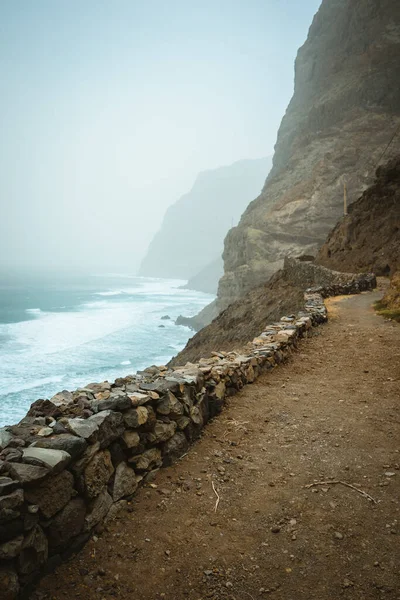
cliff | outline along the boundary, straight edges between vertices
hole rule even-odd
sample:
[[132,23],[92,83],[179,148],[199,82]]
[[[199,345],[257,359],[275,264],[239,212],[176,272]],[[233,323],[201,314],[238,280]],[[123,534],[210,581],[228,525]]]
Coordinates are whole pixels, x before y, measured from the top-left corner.
[[189,279],[205,269],[203,274],[195,283],[201,291],[206,286],[208,291],[216,292],[218,280],[221,272],[213,267],[221,256],[223,248],[223,240],[228,230],[239,218],[251,197],[258,193],[262,187],[271,165],[270,157],[254,160],[241,160],[231,165],[208,171],[199,174],[190,192],[182,197],[167,210],[161,228],[152,241],[140,269],[140,275],[160,277]]
[[317,262],[330,268],[342,271],[361,271],[372,270],[378,275],[388,275],[400,270],[400,155],[385,166],[378,168],[374,184],[366,190],[360,198],[349,207],[349,214],[342,218],[330,234],[327,240],[318,253]]
[[[283,313],[289,315],[298,311],[303,304],[304,292],[306,288],[317,286],[324,286],[334,296],[337,285],[343,290],[346,285],[354,286],[354,282],[364,282],[364,276],[337,272],[315,264],[311,261],[286,258],[282,269],[273,275],[268,282],[249,291],[240,299],[231,304],[210,323],[193,336],[182,351],[170,361],[169,366],[184,365],[188,362],[196,362],[202,357],[208,356],[215,350],[229,351],[236,350],[242,351],[248,340],[253,338],[266,324],[275,322]],[[186,320],[186,324],[196,328],[197,323],[195,318]],[[365,281],[372,280],[370,275],[365,275]],[[179,324],[185,324],[183,320]]]
[[[374,172],[381,155],[400,123],[400,3],[387,0],[324,0],[310,27],[307,41],[299,50],[295,65],[295,85],[294,94],[279,129],[272,169],[260,196],[250,203],[237,226],[228,233],[223,254],[225,274],[220,281],[218,295],[219,308],[223,309],[230,303],[269,278],[282,264],[285,255],[314,254],[343,213],[343,179],[347,182],[349,203],[354,202],[373,180]],[[387,153],[387,158],[396,150],[397,138]]]

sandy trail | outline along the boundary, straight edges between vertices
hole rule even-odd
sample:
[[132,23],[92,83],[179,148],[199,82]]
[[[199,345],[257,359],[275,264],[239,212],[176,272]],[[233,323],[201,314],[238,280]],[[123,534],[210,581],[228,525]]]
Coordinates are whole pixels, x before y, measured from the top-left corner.
[[[232,398],[223,413],[206,428],[204,435],[179,463],[158,473],[152,487],[143,487],[124,513],[90,541],[83,551],[43,580],[33,598],[104,600],[111,598],[147,600],[216,599],[246,600],[271,597],[275,600],[317,600],[391,598],[400,600],[400,413],[400,326],[377,317],[370,306],[380,293],[366,294],[328,302],[332,319],[301,344],[290,360]],[[373,497],[375,504],[357,491],[337,483],[306,488],[313,481],[343,480]],[[215,512],[217,498],[211,483],[221,499]]]

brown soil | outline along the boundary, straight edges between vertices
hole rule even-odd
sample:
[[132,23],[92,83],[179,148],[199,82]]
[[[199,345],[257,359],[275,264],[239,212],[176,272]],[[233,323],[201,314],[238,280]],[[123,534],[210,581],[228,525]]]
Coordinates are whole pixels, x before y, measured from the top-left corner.
[[[381,294],[369,293],[328,302],[332,320],[304,341],[288,362],[261,378],[231,399],[224,412],[207,427],[202,438],[179,463],[160,472],[152,487],[143,487],[127,510],[88,543],[82,552],[42,581],[36,597],[59,600],[81,598],[85,600],[132,600],[235,599],[314,600],[400,598],[400,464],[399,408],[400,388],[400,325],[377,316],[370,306]],[[334,480],[346,481],[374,498],[376,504],[354,489],[329,482],[307,489],[307,484]],[[220,497],[218,509],[212,483]]]

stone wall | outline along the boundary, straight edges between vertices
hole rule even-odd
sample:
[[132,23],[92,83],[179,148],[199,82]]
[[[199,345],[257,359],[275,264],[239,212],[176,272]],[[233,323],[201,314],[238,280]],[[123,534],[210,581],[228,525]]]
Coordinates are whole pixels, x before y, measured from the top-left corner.
[[306,290],[304,310],[296,315],[282,317],[279,323],[268,325],[261,334],[246,346],[246,354],[214,352],[212,357],[180,368],[153,367],[116,381],[91,384],[74,392],[62,391],[49,400],[37,400],[19,425],[0,428],[0,599],[13,600],[23,594],[28,595],[33,583],[45,572],[51,570],[83,546],[99,524],[112,517],[161,466],[167,466],[180,457],[200,434],[207,421],[220,412],[227,398],[284,360],[296,347],[298,339],[307,336],[311,327],[325,322],[327,318],[323,297],[333,293],[355,293],[363,289],[372,289],[376,284],[374,275],[364,275],[342,284],[335,278],[326,281],[328,287]]

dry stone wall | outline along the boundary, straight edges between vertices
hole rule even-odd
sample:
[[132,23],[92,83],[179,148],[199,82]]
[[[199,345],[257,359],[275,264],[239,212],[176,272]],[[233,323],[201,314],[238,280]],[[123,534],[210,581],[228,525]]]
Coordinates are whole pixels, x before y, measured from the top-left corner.
[[354,293],[376,287],[374,275],[360,275],[339,283],[327,282],[327,287],[306,290],[304,310],[296,315],[285,316],[277,323],[269,325],[247,346],[244,354],[217,352],[210,358],[175,369],[154,366],[114,382],[94,383],[73,392],[62,391],[49,400],[39,400],[33,403],[25,418],[18,424],[0,429],[0,599],[9,600],[28,595],[35,581],[45,572],[51,570],[84,545],[98,525],[110,518],[134,495],[137,488],[163,466],[167,466],[184,454],[209,420],[220,412],[227,398],[284,360],[295,348],[299,339],[307,336],[311,328],[325,322],[328,318],[323,297],[332,293]]

